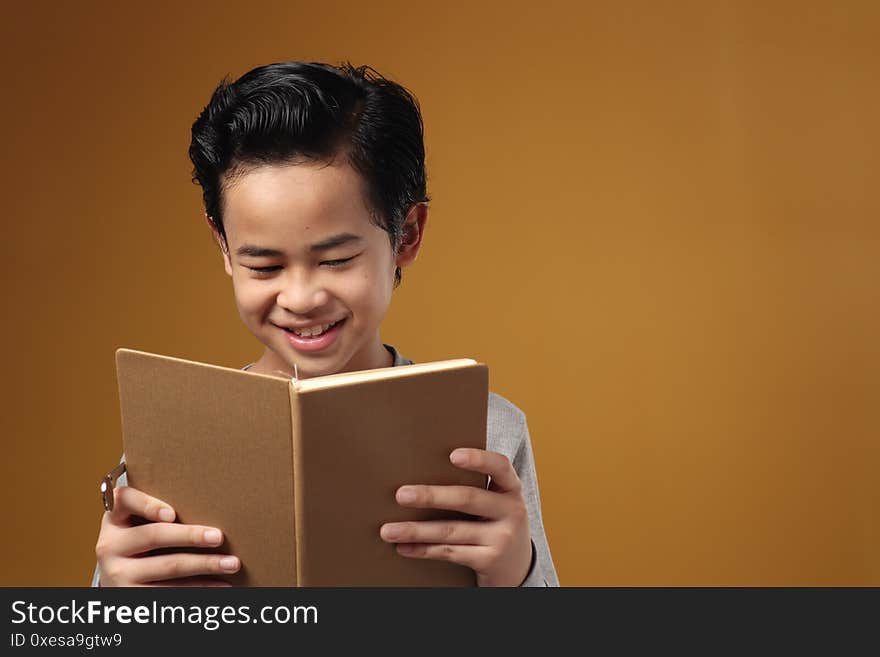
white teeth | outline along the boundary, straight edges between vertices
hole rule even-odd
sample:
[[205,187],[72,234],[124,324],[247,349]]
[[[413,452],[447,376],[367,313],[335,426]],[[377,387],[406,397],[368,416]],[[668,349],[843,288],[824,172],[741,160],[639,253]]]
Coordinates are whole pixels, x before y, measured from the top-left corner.
[[291,329],[291,332],[301,337],[317,337],[339,322],[335,322],[319,326],[301,329]]

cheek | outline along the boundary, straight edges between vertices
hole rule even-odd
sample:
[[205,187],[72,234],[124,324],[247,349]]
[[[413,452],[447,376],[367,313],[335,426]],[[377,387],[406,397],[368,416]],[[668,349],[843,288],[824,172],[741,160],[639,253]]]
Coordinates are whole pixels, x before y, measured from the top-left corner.
[[234,291],[237,305],[241,311],[254,311],[264,306],[271,296],[268,291],[268,288],[262,288],[258,285],[254,285],[252,281],[240,281],[234,283]]
[[343,298],[348,306],[362,316],[374,317],[383,315],[389,302],[389,292],[385,289],[390,287],[383,278],[377,276],[375,272],[357,272],[348,280]]

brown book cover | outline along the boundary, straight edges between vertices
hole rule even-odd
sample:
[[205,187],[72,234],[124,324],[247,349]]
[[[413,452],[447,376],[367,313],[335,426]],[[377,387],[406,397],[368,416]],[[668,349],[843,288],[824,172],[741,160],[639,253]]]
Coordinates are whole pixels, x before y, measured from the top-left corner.
[[215,551],[234,554],[241,559],[241,571],[223,578],[234,584],[248,586],[474,586],[476,577],[471,569],[452,563],[403,557],[378,536],[383,522],[460,517],[449,511],[402,508],[393,497],[402,484],[488,485],[485,475],[462,470],[449,463],[449,452],[458,447],[485,448],[488,392],[488,367],[469,358],[354,372],[300,380],[261,374],[128,349],[117,349],[116,358],[124,449],[129,484],[174,505],[179,522],[215,526],[224,531],[226,541]]

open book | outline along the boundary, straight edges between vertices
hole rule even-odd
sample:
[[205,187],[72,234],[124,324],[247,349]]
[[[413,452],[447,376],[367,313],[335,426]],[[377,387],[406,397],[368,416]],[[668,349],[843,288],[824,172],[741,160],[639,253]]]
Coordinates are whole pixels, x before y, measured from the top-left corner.
[[127,349],[117,349],[116,359],[124,448],[129,484],[174,506],[180,522],[215,526],[224,531],[226,542],[214,551],[233,554],[241,558],[241,571],[223,578],[236,585],[254,586],[474,586],[474,571],[453,563],[404,557],[378,536],[384,522],[462,517],[454,512],[400,507],[394,497],[396,489],[403,484],[426,484],[487,486],[487,476],[458,469],[449,462],[449,452],[458,447],[486,448],[488,367],[469,358],[345,373],[302,380],[255,373]]

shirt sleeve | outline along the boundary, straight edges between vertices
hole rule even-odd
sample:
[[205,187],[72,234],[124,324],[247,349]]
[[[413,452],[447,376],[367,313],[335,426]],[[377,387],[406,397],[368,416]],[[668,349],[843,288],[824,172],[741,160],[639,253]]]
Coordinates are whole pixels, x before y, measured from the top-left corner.
[[560,586],[550,551],[542,519],[540,499],[536,471],[527,423],[523,414],[521,428],[522,432],[517,451],[513,460],[513,466],[521,482],[523,497],[527,507],[533,553],[531,566],[528,574],[520,586],[531,587]]

